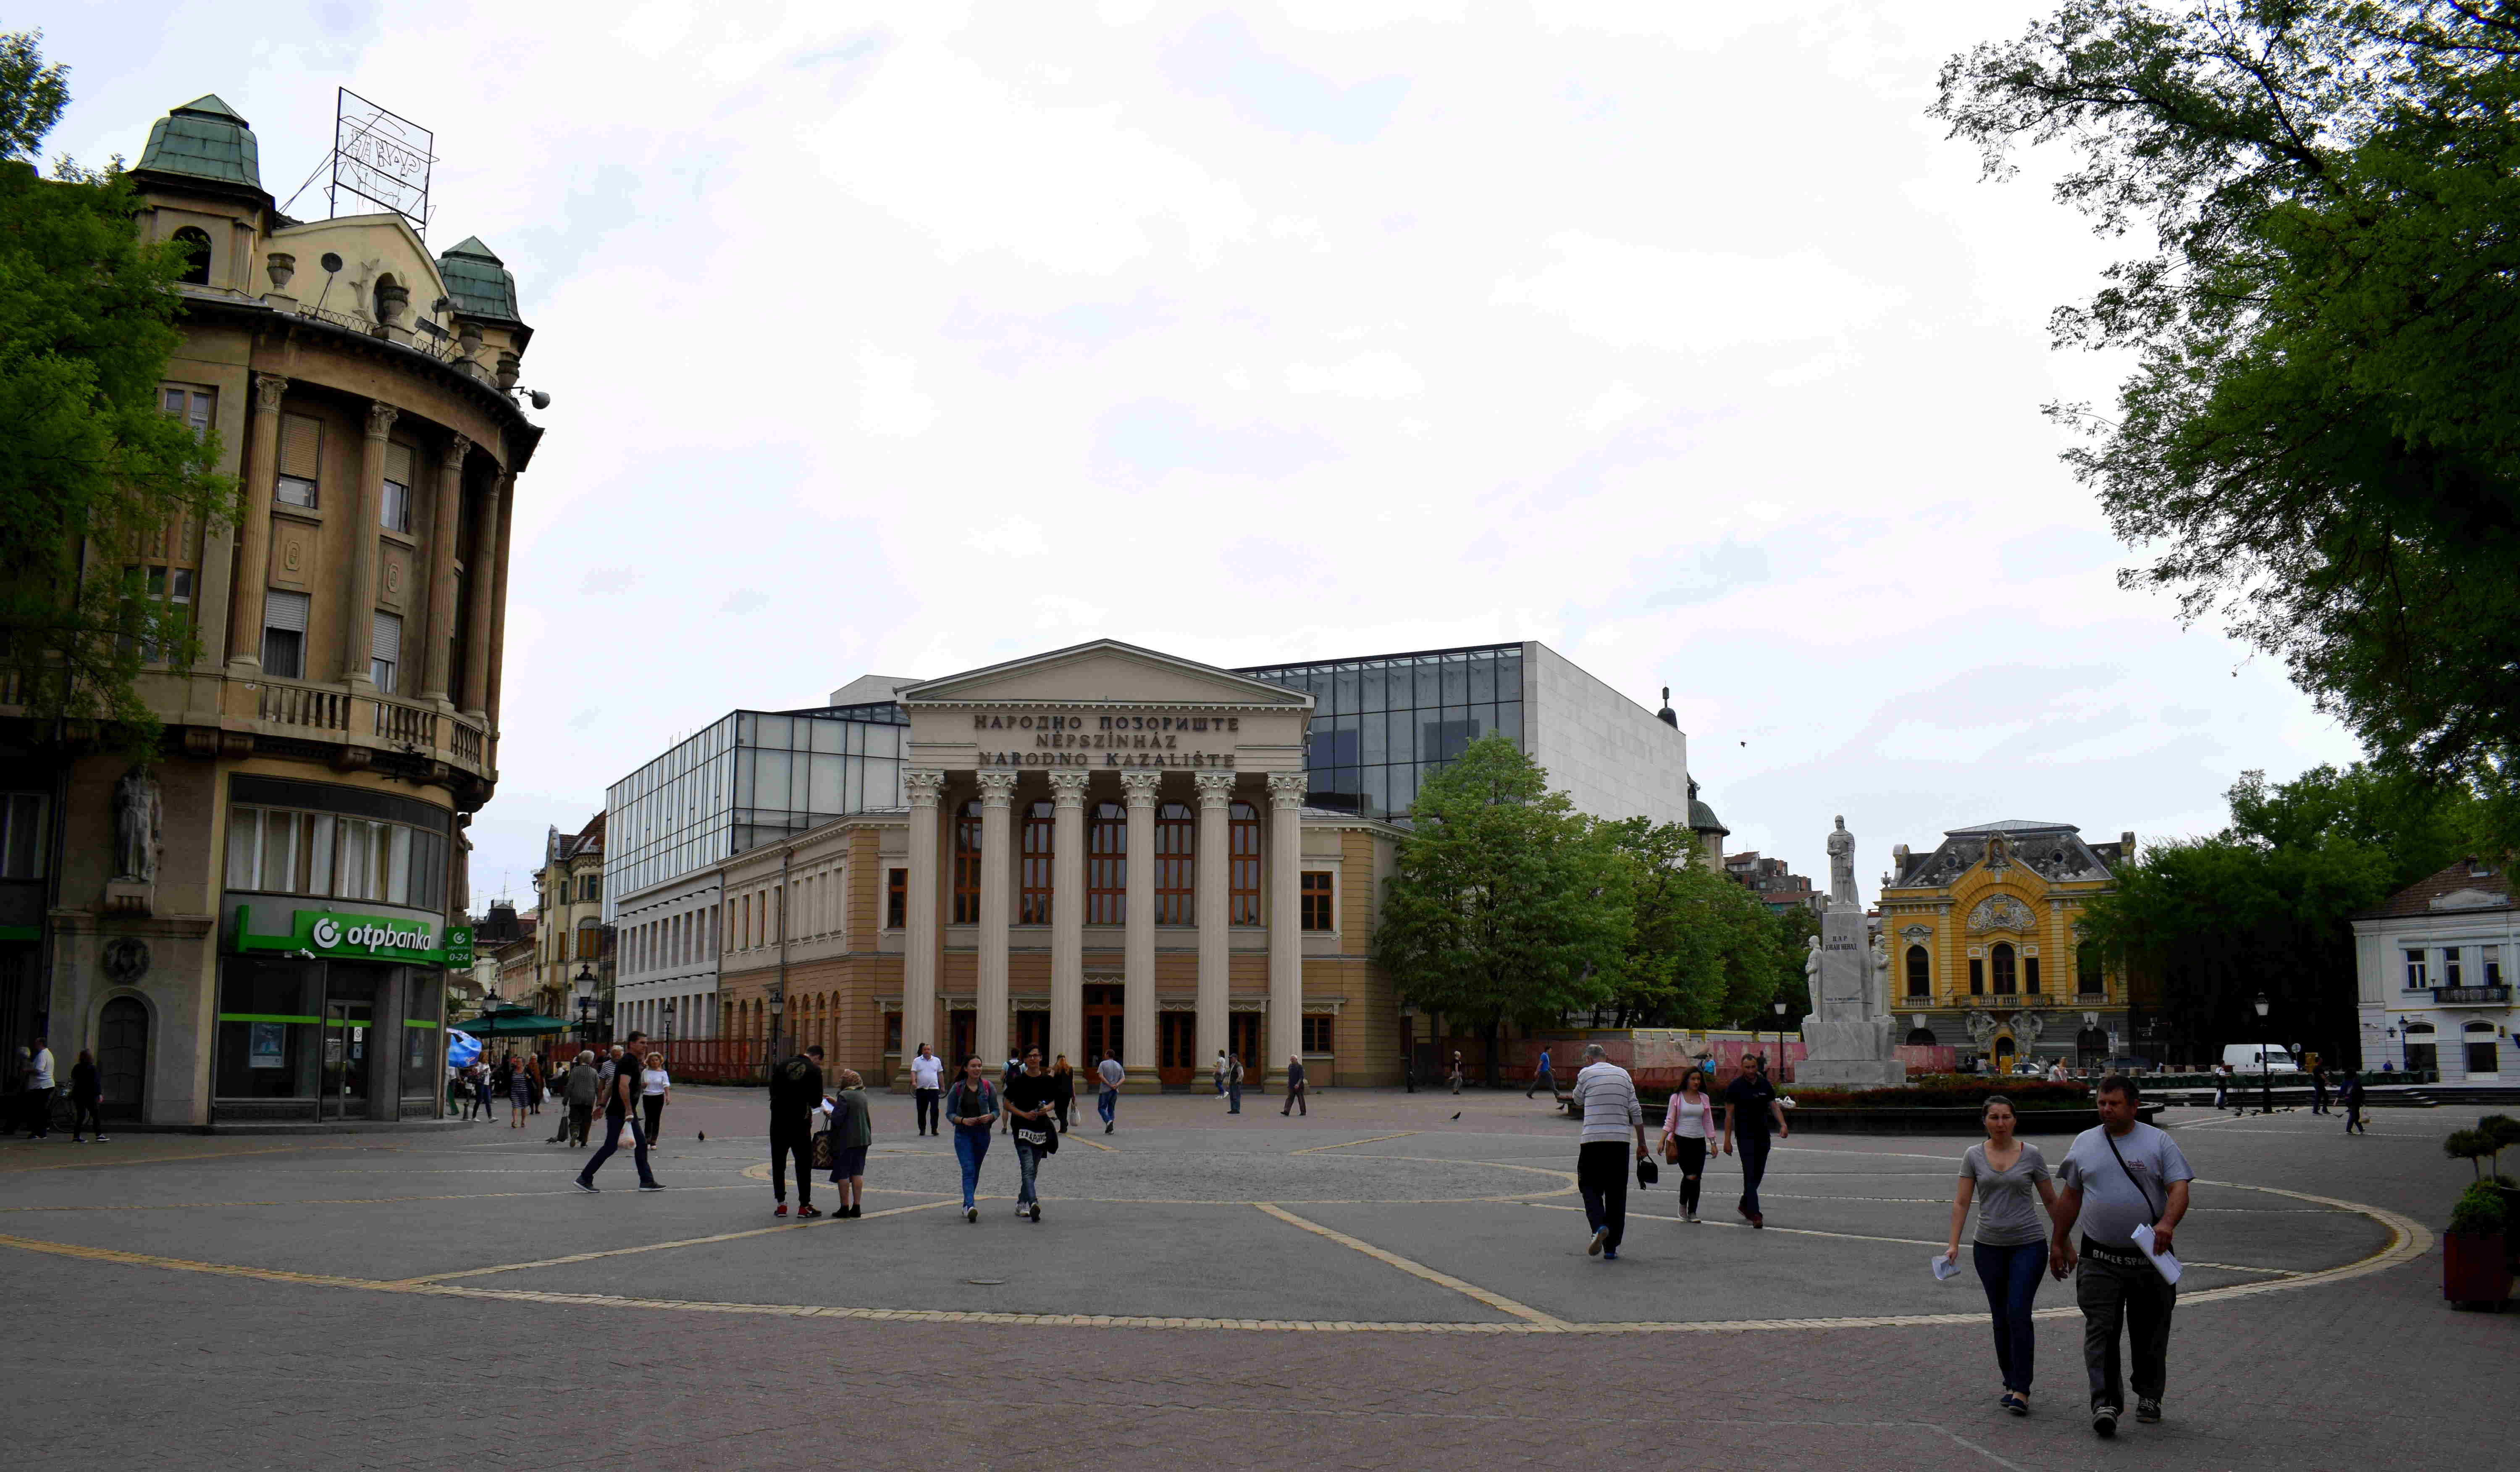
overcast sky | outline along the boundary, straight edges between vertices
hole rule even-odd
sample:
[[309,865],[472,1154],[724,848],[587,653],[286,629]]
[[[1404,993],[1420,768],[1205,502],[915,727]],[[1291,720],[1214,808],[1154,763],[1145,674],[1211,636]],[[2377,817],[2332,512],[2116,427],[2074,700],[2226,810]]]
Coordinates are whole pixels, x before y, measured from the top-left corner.
[[433,248],[477,234],[509,262],[536,335],[523,379],[555,397],[516,516],[500,791],[475,823],[475,897],[527,889],[546,825],[582,823],[611,782],[727,709],[803,707],[864,671],[928,676],[1105,635],[1226,666],[1540,638],[1650,709],[1668,683],[1706,797],[1746,847],[1824,878],[1823,833],[1845,813],[1868,899],[1892,845],[2004,816],[2067,820],[2095,840],[2210,831],[2241,768],[2286,776],[2355,750],[2266,660],[2112,582],[2129,556],[2062,467],[2043,400],[2108,396],[2112,363],[2048,349],[2044,324],[2116,251],[2047,195],[2051,159],[1998,186],[1922,115],[1946,55],[2024,26],[2041,4],[1390,3],[1007,5],[187,5],[125,0],[36,8],[75,98],[52,149],[137,158],[155,116],[211,91],[255,125],[266,187],[285,201],[326,157],[338,83],[436,129]]

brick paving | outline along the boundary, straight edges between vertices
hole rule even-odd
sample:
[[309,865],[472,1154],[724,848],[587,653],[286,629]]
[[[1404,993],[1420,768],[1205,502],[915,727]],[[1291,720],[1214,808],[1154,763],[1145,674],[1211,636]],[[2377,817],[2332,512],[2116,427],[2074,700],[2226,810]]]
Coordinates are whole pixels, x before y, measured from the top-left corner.
[[[1081,1136],[1048,1166],[1040,1227],[1007,1214],[1015,1165],[1003,1140],[990,1156],[981,1224],[928,1205],[957,1190],[950,1152],[910,1136],[908,1104],[881,1097],[868,1219],[770,1231],[757,1091],[679,1090],[657,1171],[675,1189],[642,1196],[622,1161],[600,1198],[567,1189],[578,1156],[492,1125],[449,1137],[118,1137],[112,1145],[0,1144],[0,1235],[109,1257],[0,1247],[15,1326],[0,1363],[11,1384],[11,1466],[84,1469],[172,1453],[202,1466],[458,1466],[632,1454],[642,1467],[769,1467],[825,1457],[877,1466],[995,1468],[1074,1454],[1107,1465],[1419,1467],[1441,1462],[2185,1468],[2405,1465],[2475,1454],[2509,1409],[2520,1316],[2453,1313],[2439,1299],[2439,1250],[2362,1276],[2182,1306],[2174,1338],[2170,1421],[2098,1444],[2082,1424],[2078,1319],[2043,1318],[2037,1414],[2002,1416],[1974,1281],[1932,1284],[1921,1262],[1943,1233],[1956,1140],[1794,1139],[1772,1166],[1769,1232],[1672,1223],[1670,1191],[1643,1194],[1622,1263],[1587,1259],[1565,1183],[1573,1127],[1515,1095],[1325,1092],[1310,1121],[1284,1121],[1256,1096],[1235,1120],[1204,1096],[1125,1099],[1120,1132]],[[2169,1115],[2202,1178],[2359,1202],[2437,1228],[2468,1170],[2437,1147],[2473,1111],[2379,1111],[2371,1138],[2347,1140],[2325,1117]],[[2198,1292],[2367,1260],[2390,1239],[2386,1226],[2295,1198],[2212,1185],[2181,1237]],[[1403,1325],[1414,1332],[1081,1327],[1115,1312],[1156,1322],[1268,1319]],[[1547,1332],[1547,1324],[1761,1322],[1848,1318],[1883,1326],[1623,1333]],[[1256,1200],[1425,1270],[1426,1277],[1253,1207]],[[242,1266],[251,1277],[144,1265],[151,1259]],[[475,1268],[588,1254],[581,1262],[466,1276]],[[1706,1204],[1729,1212],[1732,1178],[1719,1170]],[[1441,1280],[1530,1310],[1540,1325]],[[2042,1306],[2069,1309],[2070,1290],[2050,1283]]]

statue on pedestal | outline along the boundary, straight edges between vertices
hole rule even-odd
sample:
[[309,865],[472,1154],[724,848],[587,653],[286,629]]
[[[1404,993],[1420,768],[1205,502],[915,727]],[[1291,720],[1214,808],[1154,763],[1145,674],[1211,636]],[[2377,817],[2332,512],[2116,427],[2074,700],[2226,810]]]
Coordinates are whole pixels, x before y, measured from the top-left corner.
[[1887,1002],[1889,958],[1885,939],[1867,936],[1867,923],[1854,879],[1855,841],[1841,815],[1826,840],[1831,875],[1830,901],[1805,969],[1814,992],[1814,1009],[1803,1025],[1807,1056],[1796,1068],[1796,1081],[1823,1086],[1866,1087],[1895,1086],[1905,1082],[1905,1069],[1895,1056]]

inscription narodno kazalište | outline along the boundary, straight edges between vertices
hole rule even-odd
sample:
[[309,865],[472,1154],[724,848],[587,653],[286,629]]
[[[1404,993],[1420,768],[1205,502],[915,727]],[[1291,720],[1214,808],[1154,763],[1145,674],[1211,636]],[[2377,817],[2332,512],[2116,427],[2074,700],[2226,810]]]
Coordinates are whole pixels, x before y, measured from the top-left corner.
[[[1235,752],[1200,750],[1196,738],[1238,735],[1239,716],[1177,714],[974,714],[974,729],[988,732],[1020,731],[1033,733],[1030,750],[981,750],[976,763],[982,767],[1147,767],[1235,769]],[[1184,737],[1193,738],[1190,749],[1183,749]]]

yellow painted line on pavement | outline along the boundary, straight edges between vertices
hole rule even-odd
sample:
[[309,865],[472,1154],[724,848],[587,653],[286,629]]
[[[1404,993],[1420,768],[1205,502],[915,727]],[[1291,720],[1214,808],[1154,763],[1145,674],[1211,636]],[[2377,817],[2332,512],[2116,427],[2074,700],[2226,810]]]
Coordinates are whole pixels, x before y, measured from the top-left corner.
[[1422,1132],[1416,1129],[1299,1149],[1289,1152],[1290,1156],[1343,1149],[1358,1145],[1412,1136]]
[[[192,1210],[223,1208],[253,1208],[333,1205],[371,1205],[440,1201],[501,1199],[576,1194],[572,1187],[556,1190],[467,1193],[353,1198],[324,1198],[249,1201],[216,1201],[154,1204],[113,1204],[79,1206],[22,1206],[0,1207],[0,1213],[71,1213]],[[674,1189],[685,1191],[753,1189],[745,1184],[700,1186],[681,1186]]]
[[[383,1287],[410,1288],[450,1280],[525,1269],[570,1265],[585,1262],[742,1239],[813,1227],[822,1224],[822,1220],[786,1220],[772,1226],[540,1260],[428,1274],[387,1282]],[[889,1209],[857,1219],[868,1219],[932,1209],[951,1204],[947,1199]]]
[[32,1173],[38,1172],[101,1168],[132,1165],[203,1161],[310,1149],[335,1149],[351,1148],[344,1145],[292,1143],[284,1145],[211,1152],[190,1155],[149,1156],[130,1158],[93,1158],[48,1165],[0,1167],[0,1173]]
[[1349,1248],[1405,1272],[1464,1295],[1491,1308],[1540,1326],[1554,1329],[1568,1328],[1565,1321],[1496,1293],[1286,1211],[1271,1202],[1254,1202],[1257,1211]]

